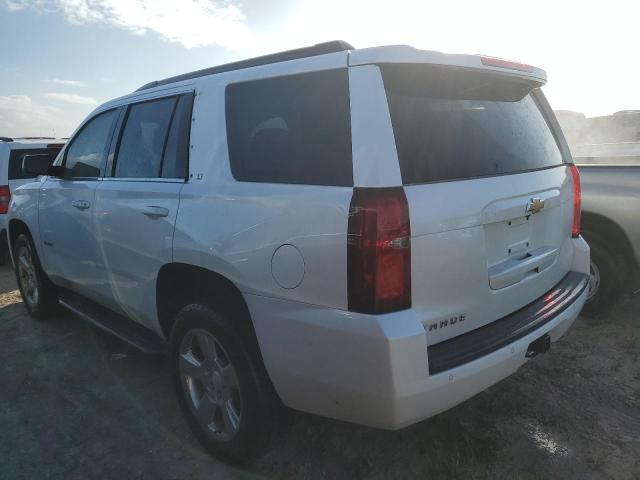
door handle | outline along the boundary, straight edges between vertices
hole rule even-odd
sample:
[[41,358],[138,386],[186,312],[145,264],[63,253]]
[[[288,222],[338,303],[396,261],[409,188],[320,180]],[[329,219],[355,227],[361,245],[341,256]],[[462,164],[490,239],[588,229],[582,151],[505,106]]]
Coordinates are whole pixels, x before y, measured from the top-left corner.
[[166,217],[169,215],[169,209],[159,206],[146,206],[141,208],[141,212],[145,215],[149,217],[155,218]]
[[83,200],[73,200],[71,203],[72,206],[78,209],[83,210],[88,209],[90,206],[90,202]]

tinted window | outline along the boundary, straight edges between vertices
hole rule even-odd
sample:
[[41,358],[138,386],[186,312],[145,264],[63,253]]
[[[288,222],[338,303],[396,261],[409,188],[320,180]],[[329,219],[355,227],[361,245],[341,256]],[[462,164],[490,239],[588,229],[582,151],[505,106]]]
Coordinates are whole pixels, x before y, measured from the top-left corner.
[[111,128],[116,114],[115,110],[102,113],[90,120],[74,138],[66,151],[65,164],[66,169],[65,174],[66,177],[96,177],[100,176],[105,154],[107,143],[110,138]]
[[25,173],[22,168],[25,155],[34,155],[49,154],[52,164],[62,147],[58,148],[49,148],[27,149],[22,149],[12,150],[9,157],[8,176],[9,180],[28,179],[35,177],[31,174]]
[[228,144],[232,174],[237,180],[261,182],[347,186],[353,185],[351,153],[350,118],[347,69],[342,69],[261,80],[229,85],[226,90],[226,113]]
[[161,176],[165,178],[186,178],[189,152],[189,136],[190,130],[193,99],[193,94],[189,94],[180,97],[172,121],[162,163],[162,169]]
[[427,66],[385,65],[382,69],[403,181],[406,185],[411,184],[513,173],[561,165],[563,158],[555,138],[530,91],[533,86],[526,81],[485,73],[473,73],[451,68]]
[[129,178],[155,178],[159,176],[162,156],[170,123],[176,102],[176,98],[172,97],[135,104],[130,106],[122,134],[116,160],[115,176]]

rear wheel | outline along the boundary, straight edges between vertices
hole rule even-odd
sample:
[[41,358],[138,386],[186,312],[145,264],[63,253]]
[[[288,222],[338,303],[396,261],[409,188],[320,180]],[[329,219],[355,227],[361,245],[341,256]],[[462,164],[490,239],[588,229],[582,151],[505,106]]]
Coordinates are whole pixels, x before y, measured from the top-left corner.
[[16,278],[25,307],[30,315],[34,318],[41,320],[45,319],[55,312],[58,304],[56,290],[54,285],[50,281],[42,269],[36,252],[31,239],[27,234],[20,234],[15,241],[13,251],[14,257]]
[[598,237],[592,234],[585,233],[585,238],[590,246],[591,256],[589,290],[586,304],[583,310],[583,314],[587,316],[594,316],[604,313],[613,306],[620,296],[622,291],[624,273],[622,269],[622,264],[610,249],[604,245],[608,245]]
[[217,457],[233,463],[243,463],[255,457],[265,449],[278,418],[278,404],[272,394],[262,368],[257,365],[241,335],[237,332],[229,318],[204,305],[192,304],[182,309],[177,316],[176,325],[172,334],[172,360],[174,381],[181,407],[195,434],[208,451]]

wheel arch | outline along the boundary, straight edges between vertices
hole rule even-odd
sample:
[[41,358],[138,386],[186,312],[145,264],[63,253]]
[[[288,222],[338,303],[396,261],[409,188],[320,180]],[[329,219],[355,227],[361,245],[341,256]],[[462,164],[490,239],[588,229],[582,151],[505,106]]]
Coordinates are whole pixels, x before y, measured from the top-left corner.
[[20,234],[25,234],[29,236],[33,239],[31,232],[27,224],[23,221],[18,219],[12,218],[8,224],[7,239],[11,258],[13,258],[13,249],[15,241]]
[[248,335],[252,342],[257,346],[257,340],[248,307],[243,295],[234,283],[225,276],[219,273],[193,264],[175,262],[163,265],[158,273],[156,285],[156,301],[159,325],[164,336],[169,339],[174,326],[176,314],[185,306],[192,303],[202,303],[229,315],[234,321],[243,335]]

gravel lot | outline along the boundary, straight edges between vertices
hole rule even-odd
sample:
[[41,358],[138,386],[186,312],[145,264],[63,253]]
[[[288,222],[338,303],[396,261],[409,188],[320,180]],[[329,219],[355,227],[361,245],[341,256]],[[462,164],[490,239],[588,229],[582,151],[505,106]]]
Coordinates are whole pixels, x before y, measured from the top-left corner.
[[266,456],[243,471],[229,467],[204,454],[180,416],[163,358],[142,355],[67,312],[47,323],[34,322],[25,314],[11,269],[2,266],[0,278],[0,479],[90,478],[198,479],[253,478],[353,479],[357,478],[572,479],[640,479],[640,296],[622,301],[607,318],[596,320],[579,319],[566,337],[546,354],[528,363],[515,375],[461,405],[434,418],[398,432],[380,431],[293,412],[289,435]]

